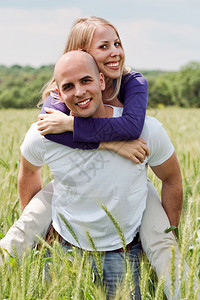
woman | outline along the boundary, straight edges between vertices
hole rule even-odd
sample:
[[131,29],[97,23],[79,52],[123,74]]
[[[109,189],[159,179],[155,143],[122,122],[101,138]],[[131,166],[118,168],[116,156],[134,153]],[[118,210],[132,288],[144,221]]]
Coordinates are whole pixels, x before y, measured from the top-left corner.
[[[44,112],[44,107],[50,107],[45,110],[52,114],[41,114],[39,117],[38,128],[45,137],[71,147],[85,149],[107,148],[112,143],[107,141],[137,139],[140,135],[144,121],[147,102],[147,82],[141,74],[133,72],[129,72],[124,67],[124,53],[118,33],[114,26],[105,20],[97,17],[79,19],[74,25],[69,36],[64,53],[71,50],[81,49],[92,54],[96,61],[100,71],[104,74],[106,81],[106,88],[103,94],[103,100],[105,104],[117,105],[117,96],[124,105],[124,112],[121,118],[110,119],[74,118],[65,114],[68,112],[63,104],[57,101],[56,87],[54,77],[46,87],[43,94],[43,98],[47,97],[44,103],[42,112]],[[144,217],[143,223],[140,230],[143,247],[159,276],[162,276],[162,266],[166,272],[165,291],[170,298],[170,281],[169,264],[171,251],[170,246],[173,244],[178,254],[178,246],[172,233],[165,234],[164,231],[170,224],[160,202],[158,194],[152,184],[148,182],[149,193],[147,201],[147,208]],[[22,216],[15,227],[16,231],[23,226],[23,231],[27,232],[32,221],[28,223],[34,212],[35,224],[38,217],[43,220],[42,226],[38,226],[36,230],[32,230],[33,233],[41,234],[50,222],[49,214],[47,218],[45,203],[51,200],[52,190],[52,184],[49,184],[45,191],[40,191],[25,209]],[[147,148],[143,142],[139,140],[134,153],[135,158],[131,158],[136,162],[143,161],[145,153],[149,154]],[[12,254],[11,247],[8,249],[9,240],[6,235],[0,246],[5,248]],[[29,237],[24,247],[31,246],[34,240],[34,236],[29,233]],[[158,244],[162,241],[159,246],[154,250],[152,245]],[[43,206],[43,212],[39,209],[40,205],[38,202],[41,202]],[[12,235],[12,227],[8,234],[10,239]],[[156,218],[152,218],[153,211],[156,211]],[[37,208],[34,204],[35,199],[37,199]],[[64,114],[53,109],[60,109]],[[163,253],[166,258],[164,261],[158,258],[163,259]],[[175,292],[175,300],[179,290]],[[16,246],[19,244],[12,239]],[[73,130],[73,136],[71,132],[65,130]],[[125,156],[130,158],[126,151]],[[166,247],[162,249],[163,242]],[[46,218],[41,217],[42,213]],[[58,132],[64,133],[57,135]]]
[[[124,52],[119,35],[114,26],[104,19],[95,17],[79,19],[73,26],[66,45],[64,53],[72,50],[81,49],[91,54],[95,59],[100,71],[104,74],[106,82],[106,88],[103,94],[103,99],[104,103],[115,105],[117,98],[124,104],[123,114],[122,118],[112,119],[100,119],[86,118],[88,119],[68,117],[63,115],[63,120],[56,122],[51,115],[39,115],[38,128],[44,136],[49,133],[55,133],[74,129],[73,136],[74,142],[83,142],[84,144],[74,143],[70,139],[71,135],[64,133],[56,137],[47,135],[46,138],[56,141],[74,148],[74,147],[87,149],[98,148],[99,142],[103,142],[115,140],[127,140],[139,138],[143,127],[147,104],[148,88],[145,78],[140,74],[124,68]],[[45,100],[43,107],[49,107],[59,109],[67,112],[65,105],[59,103],[59,108],[57,107],[55,90],[56,88],[54,78],[51,81],[46,87],[43,93],[43,100]],[[48,112],[52,112],[52,110],[47,109]],[[85,144],[89,141],[92,144]],[[75,123],[73,127],[71,123]],[[54,126],[54,120],[56,123]]]

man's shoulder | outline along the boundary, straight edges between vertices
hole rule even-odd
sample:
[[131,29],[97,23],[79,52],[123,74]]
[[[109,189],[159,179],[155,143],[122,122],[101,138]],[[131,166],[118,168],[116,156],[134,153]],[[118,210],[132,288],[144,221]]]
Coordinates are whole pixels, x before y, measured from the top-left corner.
[[161,123],[155,118],[154,117],[146,116],[144,126],[141,137],[146,143],[147,141],[147,146],[149,147],[150,155],[148,158],[148,164],[151,166],[156,166],[161,164],[167,160],[173,154],[174,150],[173,144],[172,144],[166,131],[163,127]]
[[158,120],[155,118],[150,116],[146,116],[145,119],[143,130],[141,136],[147,136],[145,135],[151,136],[155,134],[156,134],[157,131],[162,127],[162,123]]
[[42,139],[42,137],[39,132],[38,129],[36,121],[35,123],[32,123],[26,134],[25,138],[29,138],[27,137],[33,138]]
[[158,126],[162,125],[160,121],[154,117],[146,115],[145,119],[145,123],[149,126],[154,126],[155,125],[157,126],[160,125]]
[[23,144],[24,146],[24,144],[29,147],[35,147],[39,144],[38,143],[40,144],[43,138],[39,132],[37,127],[37,123],[32,123],[26,134],[24,139]]
[[37,128],[37,123],[33,123],[30,127],[26,134],[23,142],[20,148],[22,154],[26,159],[28,161],[32,164],[36,166],[40,166],[43,165],[43,158],[45,153],[45,149],[43,141],[42,141],[44,138],[39,132]]
[[31,124],[28,131],[37,132],[38,131],[37,128],[37,122],[35,122]]

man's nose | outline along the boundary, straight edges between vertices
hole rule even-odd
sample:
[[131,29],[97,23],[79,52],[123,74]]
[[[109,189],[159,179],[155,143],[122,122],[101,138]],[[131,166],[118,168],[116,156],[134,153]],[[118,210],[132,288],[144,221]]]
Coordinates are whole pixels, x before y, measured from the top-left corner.
[[76,97],[80,97],[84,95],[86,91],[85,90],[84,86],[81,86],[79,85],[75,87],[75,93],[74,93]]

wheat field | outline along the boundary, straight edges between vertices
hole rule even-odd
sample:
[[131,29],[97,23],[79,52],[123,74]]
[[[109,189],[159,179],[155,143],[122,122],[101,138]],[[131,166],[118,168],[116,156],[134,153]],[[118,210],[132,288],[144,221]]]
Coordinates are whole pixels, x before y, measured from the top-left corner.
[[[51,251],[51,258],[47,259],[45,254],[49,246],[44,243],[40,250],[32,249],[27,252],[20,263],[16,254],[15,258],[10,258],[9,265],[6,261],[0,271],[0,299],[74,299],[97,299],[102,300],[107,298],[102,288],[94,284],[92,279],[91,266],[87,259],[87,252],[82,256],[75,252],[64,254],[58,244],[55,242]],[[156,118],[162,123],[175,147],[180,164],[182,173],[184,194],[184,202],[183,211],[179,228],[179,244],[182,257],[186,259],[191,269],[189,284],[182,283],[182,299],[195,299],[196,291],[193,287],[193,279],[194,275],[200,278],[200,121],[200,109],[186,109],[170,107],[169,108],[149,109],[147,114]],[[21,214],[20,204],[17,192],[17,177],[20,159],[20,146],[23,140],[25,134],[32,122],[36,121],[39,110],[35,109],[31,110],[19,110],[9,109],[0,111],[0,224],[0,239],[4,236],[12,224],[18,219]],[[166,299],[163,290],[163,281],[157,278],[146,258],[144,257],[141,262],[141,285],[142,299]],[[119,288],[115,299],[129,299],[129,291],[131,283],[129,271],[127,268],[127,275],[123,284],[123,288]],[[51,271],[52,283],[49,287],[42,282],[42,273],[44,262],[51,263]],[[44,167],[42,174],[44,186],[50,181],[51,177],[48,167]],[[149,177],[159,191],[161,186],[159,181],[149,170]]]

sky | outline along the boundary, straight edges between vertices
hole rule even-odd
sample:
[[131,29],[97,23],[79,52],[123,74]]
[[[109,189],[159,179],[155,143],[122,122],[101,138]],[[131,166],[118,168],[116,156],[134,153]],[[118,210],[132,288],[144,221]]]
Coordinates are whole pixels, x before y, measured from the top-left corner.
[[200,61],[200,0],[194,0],[100,0],[9,0],[0,0],[0,64],[10,66],[14,64],[38,67],[43,65],[54,64],[59,57],[63,52],[68,34],[74,21],[78,18],[94,15],[105,18],[116,26],[120,34],[126,56],[126,65],[138,70],[153,70],[157,69],[162,70],[176,71],[191,61]]

